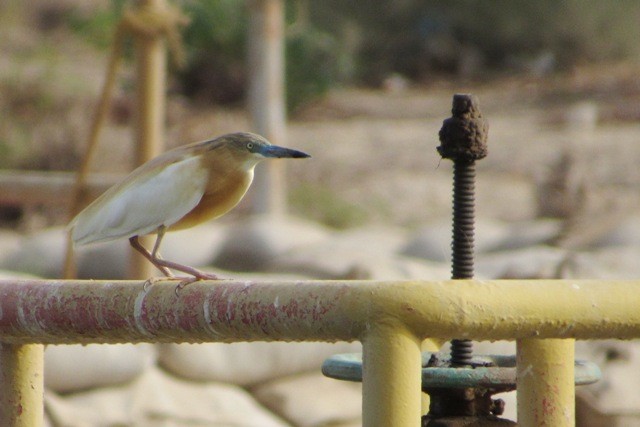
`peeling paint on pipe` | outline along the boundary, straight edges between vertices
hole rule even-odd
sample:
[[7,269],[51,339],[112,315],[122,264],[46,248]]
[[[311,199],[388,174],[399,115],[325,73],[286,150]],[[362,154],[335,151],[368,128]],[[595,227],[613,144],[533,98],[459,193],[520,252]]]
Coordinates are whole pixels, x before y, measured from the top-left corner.
[[43,372],[44,346],[36,344],[24,345],[16,345],[0,343],[0,425],[15,427],[39,427],[43,425],[44,410],[43,406],[44,386]]
[[182,342],[283,341],[346,341],[361,340],[370,325],[397,321],[418,338],[436,338],[469,337],[480,340],[536,338],[640,338],[640,281],[571,281],[549,280],[525,281],[482,281],[476,280],[401,282],[345,281],[258,282],[244,281],[215,281],[193,283],[175,295],[175,281],[158,282],[145,293],[141,282],[125,281],[15,281],[1,280],[0,285],[0,335],[5,343],[56,343]]
[[[480,281],[476,280],[396,282],[350,281],[255,282],[225,281],[196,282],[175,295],[176,281],[159,282],[144,291],[142,282],[124,281],[4,281],[0,283],[0,339],[8,357],[19,356],[21,348],[42,348],[29,343],[202,342],[273,341],[362,341],[364,351],[363,405],[365,426],[392,425],[399,419],[402,425],[415,424],[420,418],[420,340],[428,337],[444,339],[468,337],[481,340],[518,339],[518,393],[524,393],[518,411],[524,425],[535,425],[542,417],[562,417],[562,425],[574,425],[571,403],[573,392],[572,340],[546,340],[542,338],[640,338],[640,281]],[[41,396],[29,395],[19,399],[17,407],[11,397],[0,402],[0,407],[6,410],[2,417],[9,420],[14,407],[32,412],[41,406]],[[557,394],[558,410],[549,415],[547,402],[541,398],[551,384],[541,380],[553,376],[566,382]],[[18,366],[6,365],[3,373],[18,387],[29,387],[29,382]],[[42,354],[19,358],[27,372],[41,372]],[[554,363],[553,350],[562,346],[562,364]],[[527,378],[528,372],[535,372],[535,378]],[[22,425],[18,419],[9,425]],[[539,356],[541,349],[550,350]]]
[[551,426],[556,427],[573,427],[575,423],[574,348],[574,340],[544,339],[525,339],[517,341],[517,379],[518,399],[517,403],[518,419],[518,426],[525,427]]

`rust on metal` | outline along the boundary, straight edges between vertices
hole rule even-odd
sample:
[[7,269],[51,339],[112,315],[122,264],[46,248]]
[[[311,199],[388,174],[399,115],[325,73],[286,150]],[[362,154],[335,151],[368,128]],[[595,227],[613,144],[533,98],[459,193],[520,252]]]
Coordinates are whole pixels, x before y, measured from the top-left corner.
[[38,427],[43,425],[44,409],[42,402],[44,391],[43,369],[44,363],[44,346],[37,344],[20,345],[0,343],[0,425],[15,427]]
[[469,94],[457,94],[453,96],[452,117],[445,120],[439,133],[441,144],[437,149],[440,155],[444,158],[453,160],[470,161],[478,160],[487,156],[488,152],[487,144],[488,130],[488,122],[483,118],[479,108],[479,103],[476,96]]
[[361,340],[372,325],[391,322],[401,325],[420,338],[432,337],[446,339],[461,335],[481,340],[535,338],[640,338],[640,281],[565,281],[561,280],[503,281],[456,280],[454,287],[452,281],[310,281],[288,282],[216,281],[193,283],[175,295],[176,281],[158,282],[144,292],[142,281],[76,281],[0,280],[0,335],[5,343],[77,343],[167,342],[296,341],[344,341]]

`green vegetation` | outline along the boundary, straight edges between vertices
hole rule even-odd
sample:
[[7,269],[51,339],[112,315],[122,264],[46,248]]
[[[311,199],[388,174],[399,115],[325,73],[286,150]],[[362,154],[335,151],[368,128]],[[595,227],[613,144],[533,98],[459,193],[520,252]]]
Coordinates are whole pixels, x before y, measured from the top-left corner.
[[[184,91],[188,95],[220,103],[236,103],[244,97],[245,93],[247,73],[245,68],[247,35],[249,22],[245,3],[234,0],[205,0],[196,2],[186,2],[184,6],[186,14],[191,17],[191,23],[184,33],[185,44],[189,52],[189,60],[186,68],[180,75]],[[301,104],[322,94],[337,81],[335,69],[337,39],[299,16],[306,6],[305,2],[289,0],[286,4],[286,63],[287,107],[291,112]]]
[[[472,0],[453,2],[442,0],[423,0],[356,2],[348,0],[286,0],[287,102],[290,111],[326,92],[330,87],[340,84],[359,84],[380,85],[389,75],[398,74],[415,81],[426,81],[435,75],[474,78],[505,72],[524,72],[536,75],[569,68],[577,64],[596,61],[635,58],[638,54],[640,3],[634,0],[494,0],[490,1]],[[245,49],[248,20],[246,2],[234,0],[185,0],[178,2],[192,21],[184,34],[189,59],[186,69],[176,73],[183,92],[190,96],[210,102],[232,104],[242,101],[246,88]],[[113,0],[112,7],[84,17],[72,15],[68,22],[71,27],[90,38],[107,44],[125,0]]]
[[122,12],[127,0],[111,0],[111,6],[106,8],[101,8],[90,13],[80,14],[70,8],[67,10],[66,21],[69,28],[81,35],[89,41],[99,47],[105,49],[109,47],[112,41],[114,32],[122,14]]
[[294,211],[305,214],[303,216],[308,219],[317,221],[331,227],[338,229],[344,229],[364,224],[370,219],[370,215],[364,207],[349,202],[336,196],[335,192],[327,188],[311,185],[302,185],[293,189],[290,193],[290,203]]
[[434,73],[459,74],[469,72],[476,76],[482,72],[530,70],[540,58],[547,57],[555,69],[569,67],[580,62],[626,58],[638,54],[637,42],[640,30],[636,24],[640,11],[640,3],[632,0],[537,0],[494,0],[490,1],[472,0],[453,2],[442,0],[412,0],[399,2],[390,0],[362,3],[343,0],[327,0],[311,3],[313,22],[323,29],[332,28],[337,35],[348,26],[354,27],[359,42],[355,51],[357,65],[353,78],[358,81],[376,82],[394,72],[415,79],[424,79]]

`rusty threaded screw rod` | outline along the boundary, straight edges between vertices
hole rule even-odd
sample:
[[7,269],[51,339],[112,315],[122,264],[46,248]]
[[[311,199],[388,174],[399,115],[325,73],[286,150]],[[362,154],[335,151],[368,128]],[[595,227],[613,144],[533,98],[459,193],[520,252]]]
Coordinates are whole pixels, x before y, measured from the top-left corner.
[[[437,147],[438,153],[444,158],[451,159],[454,163],[453,212],[452,267],[452,279],[469,279],[474,277],[474,233],[475,211],[475,161],[484,158],[487,154],[487,145],[488,123],[483,119],[479,109],[477,96],[469,94],[455,94],[453,98],[452,117],[445,120],[439,134],[441,145]],[[451,340],[451,364],[461,366],[470,364],[473,350],[471,340]]]

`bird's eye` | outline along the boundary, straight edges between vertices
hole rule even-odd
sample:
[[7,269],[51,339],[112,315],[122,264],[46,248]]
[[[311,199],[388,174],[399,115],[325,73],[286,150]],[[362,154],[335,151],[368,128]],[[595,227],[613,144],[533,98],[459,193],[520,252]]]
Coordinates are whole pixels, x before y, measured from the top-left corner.
[[246,147],[248,150],[252,150],[254,148],[254,144],[250,142],[246,144]]

